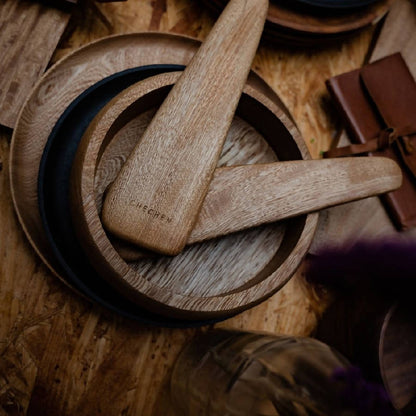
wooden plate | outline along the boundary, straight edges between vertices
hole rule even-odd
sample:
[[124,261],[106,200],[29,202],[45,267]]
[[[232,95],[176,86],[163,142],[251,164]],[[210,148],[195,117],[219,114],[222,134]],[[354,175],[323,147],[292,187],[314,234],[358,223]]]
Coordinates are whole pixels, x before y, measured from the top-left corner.
[[[104,39],[82,48],[64,59],[51,68],[34,90],[23,109],[13,136],[11,152],[11,184],[14,203],[20,221],[28,237],[34,248],[49,267],[60,277],[74,287],[74,280],[70,279],[46,234],[42,222],[38,206],[38,175],[41,159],[49,137],[57,121],[74,99],[96,83],[116,73],[142,65],[157,64],[187,64],[200,43],[193,39],[174,35],[145,33],[117,36]],[[81,287],[79,281],[76,289],[110,308],[130,317],[155,324],[168,325],[189,325],[188,321],[171,320],[143,313],[143,309],[130,303],[122,297],[112,296],[111,289],[107,290],[107,294],[98,296],[95,292],[97,286]],[[259,77],[251,74],[248,82],[280,106],[280,101],[274,93]]]
[[[159,33],[138,33],[104,38],[81,48],[60,61],[45,74],[30,95],[21,113],[12,137],[10,171],[12,197],[19,220],[30,242],[41,258],[59,276],[62,271],[51,250],[43,229],[38,206],[38,175],[41,158],[49,136],[58,120],[73,100],[94,84],[118,72],[137,67],[156,64],[167,64],[186,65],[200,45],[199,41],[188,37]],[[281,102],[274,92],[259,77],[252,73],[247,81],[280,105]]]
[[[260,302],[283,286],[294,272],[305,255],[312,240],[317,218],[315,213],[274,224],[270,224],[190,246],[177,256],[158,256],[128,264],[118,255],[100,221],[98,201],[90,196],[102,197],[105,188],[114,179],[129,153],[140,137],[151,117],[141,118],[160,104],[180,74],[174,73],[159,75],[135,85],[116,97],[98,114],[82,139],[73,169],[73,194],[71,199],[74,213],[74,222],[81,243],[101,275],[127,297],[159,314],[196,319],[222,317],[241,311]],[[307,150],[295,127],[274,103],[248,86],[241,99],[236,113],[242,119],[235,119],[223,151],[223,163],[230,165],[270,161],[309,158]],[[116,135],[125,128],[121,138]]]
[[[323,13],[322,10],[311,10],[312,8],[303,8],[291,1],[270,1],[269,10],[264,32],[264,36],[267,40],[290,44],[305,45],[320,45],[347,37],[368,26],[379,20],[389,9],[394,0],[381,0],[352,12],[343,11],[339,12]],[[219,13],[226,3],[226,0],[210,0],[206,2],[207,6]]]

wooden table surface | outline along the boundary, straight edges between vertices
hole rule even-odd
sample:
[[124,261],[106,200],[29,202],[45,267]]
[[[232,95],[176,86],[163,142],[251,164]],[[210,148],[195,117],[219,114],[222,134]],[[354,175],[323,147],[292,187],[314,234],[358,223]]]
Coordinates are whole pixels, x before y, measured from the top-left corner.
[[[172,366],[183,345],[197,332],[206,329],[169,329],[145,327],[111,313],[72,292],[45,267],[28,242],[14,212],[9,188],[8,165],[11,131],[2,128],[0,142],[0,190],[0,231],[2,238],[0,248],[0,415],[13,415],[173,415],[169,395],[169,377]],[[318,158],[321,151],[326,150],[335,136],[340,124],[325,88],[324,81],[329,77],[360,66],[363,62],[374,32],[373,26],[351,39],[323,49],[296,49],[262,43],[255,59],[253,66],[277,92],[291,112],[313,156]],[[76,10],[54,56],[55,61],[82,45],[106,35],[139,31],[163,31],[189,35],[204,39],[213,24],[214,17],[199,0],[130,0],[125,3],[108,3],[95,6],[89,1]],[[261,330],[294,335],[307,335],[312,332],[327,303],[323,294],[318,294],[307,284],[300,270],[281,291],[264,303],[218,325],[222,327]]]

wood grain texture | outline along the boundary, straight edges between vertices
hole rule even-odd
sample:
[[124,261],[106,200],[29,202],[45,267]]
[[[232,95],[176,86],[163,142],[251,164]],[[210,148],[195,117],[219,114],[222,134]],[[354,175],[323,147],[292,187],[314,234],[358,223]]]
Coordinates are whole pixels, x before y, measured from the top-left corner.
[[[68,57],[58,65],[50,69],[48,78],[35,89],[27,105],[23,110],[21,120],[16,127],[11,148],[11,186],[17,212],[20,220],[31,242],[45,262],[55,271],[61,270],[51,252],[49,244],[43,231],[38,205],[37,190],[37,178],[40,162],[46,143],[54,125],[67,106],[80,94],[90,86],[115,72],[138,66],[165,63],[187,64],[200,44],[194,40],[184,40],[175,36],[152,34],[147,35],[128,35],[109,40],[99,41]],[[155,47],[161,43],[163,47]],[[32,139],[36,134],[36,140]]]
[[416,38],[416,5],[408,0],[397,0],[390,11],[379,37],[376,45],[371,55],[371,61],[375,61],[395,52],[401,52],[413,76],[416,80],[416,54],[415,50]]
[[[195,222],[206,193],[254,57],[263,28],[269,1],[261,0],[231,0],[206,39],[168,95],[140,140],[140,144],[133,151],[108,191],[103,205],[102,220],[109,231],[118,237],[162,254],[176,255],[184,248]],[[142,206],[148,207],[153,212],[159,212],[160,216],[149,215]]]
[[[174,64],[183,65],[189,62],[199,45],[197,40],[168,34],[144,33],[111,37],[91,44],[69,56],[50,70],[34,90],[23,111],[19,122],[15,129],[11,149],[11,187],[17,213],[29,239],[38,253],[50,267],[59,275],[60,268],[51,252],[50,246],[43,231],[39,210],[37,194],[38,188],[38,172],[43,151],[53,127],[66,107],[81,93],[95,83],[114,73],[138,66],[157,64]],[[276,94],[257,77],[253,74],[249,76],[248,83],[256,87],[272,99],[276,99]]]
[[[398,165],[386,159],[370,160],[363,158],[344,158],[346,159],[284,162],[246,167],[231,167],[216,170],[207,195],[195,226],[190,235],[190,242],[201,241],[267,223],[277,221],[312,212],[325,208],[397,189],[401,183],[401,171]],[[356,174],[360,180],[353,179]]]
[[[95,186],[97,212],[101,212],[103,195],[109,184],[113,182],[129,154],[137,143],[137,139],[147,126],[154,113],[154,109],[134,118],[115,135],[105,148],[99,161],[95,176]],[[219,162],[219,166],[228,166],[232,164],[241,164],[247,161],[248,154],[251,163],[276,161],[276,157],[268,145],[255,129],[237,116],[232,122]],[[271,229],[265,228],[251,234],[250,238],[240,236],[236,238],[228,239],[234,243],[228,246],[227,257],[237,259],[244,245],[243,241],[247,241],[245,256],[250,256],[249,252],[253,253],[257,251],[256,246],[263,247],[261,258],[267,258],[269,249],[264,249],[263,240],[274,234],[274,242],[268,246],[274,254],[274,246],[279,243],[283,235],[283,226],[278,226]],[[156,253],[144,252],[135,246],[110,237],[111,243],[124,260],[131,262],[147,256],[156,257]],[[244,267],[242,262],[237,262],[238,267]],[[235,255],[230,252],[231,248]]]
[[[189,247],[176,257],[164,256],[128,264],[122,260],[110,242],[101,222],[95,198],[97,178],[96,174],[101,155],[106,153],[105,147],[110,143],[115,132],[134,115],[144,111],[162,101],[168,92],[165,86],[173,84],[180,74],[171,73],[156,76],[136,84],[114,99],[116,106],[110,101],[96,117],[81,141],[73,167],[72,193],[71,197],[74,223],[78,233],[79,239],[99,273],[120,291],[135,302],[158,313],[185,317],[189,319],[220,316],[245,309],[279,289],[295,271],[310,244],[317,218],[314,214],[300,218],[291,223],[276,224]],[[246,87],[238,110],[244,114],[247,127],[243,130],[243,136],[239,135],[241,128],[231,130],[225,152],[229,164],[271,160],[272,151],[292,159],[309,158],[308,153],[294,126],[274,103],[250,87]],[[265,146],[264,140],[250,125],[259,128],[263,123],[268,126],[269,132],[263,128],[263,134],[270,146]],[[117,140],[118,159],[126,157],[129,146],[124,150]]]
[[[398,165],[386,159],[375,160],[350,158],[332,160],[299,162],[299,161],[262,164],[246,167],[217,168],[195,225],[190,234],[187,244],[192,244],[272,222],[279,221],[300,215],[391,191],[399,187],[402,179],[401,171]],[[119,254],[126,260],[130,261],[148,255],[131,246],[126,244],[120,246]],[[353,179],[355,175],[359,177],[359,181]]]
[[1,30],[0,43],[0,71],[1,75],[0,82],[0,124],[10,128],[14,128],[18,115],[32,88],[45,70],[66,27],[70,17],[70,13],[29,0],[3,0],[0,4],[0,26]]
[[[0,172],[1,199],[0,222],[2,233],[0,275],[0,299],[1,321],[0,330],[1,360],[0,415],[58,415],[64,416],[83,415],[132,416],[175,416],[169,398],[169,375],[177,354],[185,343],[198,331],[149,328],[119,317],[91,304],[71,291],[43,266],[25,237],[14,213],[8,178],[10,133],[2,130],[0,138],[0,159],[3,168]],[[354,38],[320,50],[300,49],[261,45],[253,65],[279,94],[293,115],[313,156],[318,157],[332,142],[340,125],[324,86],[324,79],[361,66],[373,33],[370,28]],[[191,35],[203,39],[211,28],[213,19],[199,2],[188,0],[130,0],[124,3],[98,5],[109,24],[98,18],[89,4],[85,3],[76,14],[69,36],[65,38],[54,55],[53,62],[75,49],[105,35],[137,31],[160,30]],[[317,292],[305,282],[300,269],[284,288],[267,301],[216,326],[249,330],[260,330],[293,335],[309,335],[328,302],[328,296]],[[37,151],[30,146],[34,163],[24,180],[29,198],[20,202],[36,208],[36,198],[30,184],[37,171]],[[338,231],[342,231],[351,224],[338,221]],[[134,43],[133,48],[120,56],[135,56],[134,49],[138,44]],[[56,122],[53,117],[46,130]],[[32,143],[43,140],[40,135]],[[147,54],[151,56],[153,48],[149,48]],[[57,107],[61,112],[65,105]]]

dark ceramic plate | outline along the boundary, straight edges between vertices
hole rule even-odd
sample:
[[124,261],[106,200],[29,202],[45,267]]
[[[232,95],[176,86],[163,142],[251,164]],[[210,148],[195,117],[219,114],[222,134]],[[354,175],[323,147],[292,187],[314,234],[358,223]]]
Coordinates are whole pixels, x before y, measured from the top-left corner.
[[92,86],[75,99],[61,116],[56,124],[49,137],[41,161],[38,180],[38,193],[39,207],[44,229],[54,254],[63,269],[65,280],[73,287],[92,300],[122,315],[139,321],[144,324],[171,327],[195,327],[215,322],[206,320],[198,321],[172,319],[157,315],[139,307],[122,296],[96,272],[80,245],[75,234],[71,218],[69,194],[69,186],[72,163],[76,153],[78,145],[86,129],[97,113],[115,96],[129,86],[146,78],[165,72],[183,70],[184,66],[176,65],[153,65],[126,70],[106,78]]

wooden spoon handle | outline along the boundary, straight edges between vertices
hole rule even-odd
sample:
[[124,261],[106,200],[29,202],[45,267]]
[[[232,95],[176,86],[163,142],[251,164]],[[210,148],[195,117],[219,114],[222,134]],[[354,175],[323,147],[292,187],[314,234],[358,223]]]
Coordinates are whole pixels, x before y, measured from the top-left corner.
[[355,200],[387,192],[399,188],[402,178],[400,168],[395,162],[387,158],[373,157],[347,158],[281,162],[262,165],[251,165],[235,167],[226,167],[217,169],[195,226],[189,238],[188,243],[200,241],[227,234],[247,228],[311,212]]
[[103,205],[102,219],[106,228],[117,236],[146,248],[166,254],[176,254],[182,250],[194,225],[217,163],[227,133],[259,42],[268,8],[268,0],[231,0],[207,38],[167,97],[109,190]]
[[[378,157],[361,157],[320,160],[307,160],[272,163],[268,164],[218,168],[215,173],[195,226],[188,239],[188,244],[195,243],[255,226],[304,214],[340,204],[394,190],[400,186],[402,177],[400,167],[390,159]],[[149,255],[134,247],[118,242],[115,246],[120,255],[127,261],[133,261]]]

